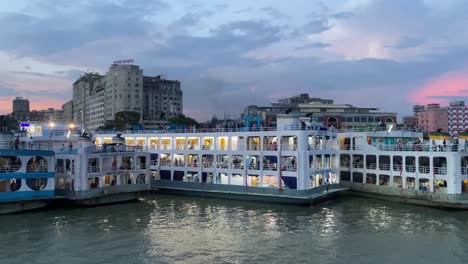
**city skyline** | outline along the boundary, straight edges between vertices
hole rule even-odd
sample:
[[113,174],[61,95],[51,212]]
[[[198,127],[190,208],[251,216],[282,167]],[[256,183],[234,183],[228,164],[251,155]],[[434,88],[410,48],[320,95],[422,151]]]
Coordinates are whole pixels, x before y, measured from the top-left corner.
[[132,59],[145,70],[145,75],[166,74],[168,78],[180,80],[184,91],[184,113],[200,120],[210,119],[214,113],[226,112],[239,113],[246,106],[252,104],[266,105],[280,98],[308,92],[313,96],[333,99],[337,102],[380,108],[385,111],[397,111],[401,115],[410,114],[412,104],[445,103],[459,99],[466,100],[468,79],[465,47],[468,42],[464,27],[468,4],[461,1],[384,1],[380,0],[318,1],[298,1],[270,4],[266,1],[249,2],[245,1],[223,2],[213,5],[206,1],[191,1],[187,3],[174,3],[167,1],[104,1],[97,2],[79,1],[71,3],[48,1],[17,1],[13,3],[1,2],[0,23],[9,26],[0,28],[0,114],[11,113],[11,100],[17,96],[30,98],[31,109],[61,108],[62,104],[71,99],[73,81],[83,72],[105,73],[113,60]]

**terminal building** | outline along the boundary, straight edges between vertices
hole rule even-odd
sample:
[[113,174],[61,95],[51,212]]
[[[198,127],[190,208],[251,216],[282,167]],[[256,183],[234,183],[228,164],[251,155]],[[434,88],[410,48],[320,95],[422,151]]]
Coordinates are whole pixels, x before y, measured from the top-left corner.
[[391,112],[379,112],[377,108],[370,108],[356,107],[349,104],[335,104],[333,100],[318,98],[310,98],[308,94],[301,94],[290,98],[279,99],[277,103],[272,103],[271,106],[249,106],[244,109],[243,116],[259,116],[262,120],[265,127],[276,127],[276,118],[278,114],[299,113],[311,117],[320,123],[328,127],[343,128],[370,126],[375,126],[384,123],[397,123],[397,113]]

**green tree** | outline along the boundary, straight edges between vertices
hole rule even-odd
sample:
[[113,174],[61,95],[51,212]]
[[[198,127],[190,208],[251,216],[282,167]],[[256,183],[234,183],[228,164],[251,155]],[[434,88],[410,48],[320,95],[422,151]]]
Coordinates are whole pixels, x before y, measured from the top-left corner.
[[170,124],[180,125],[191,126],[198,126],[199,124],[195,119],[188,117],[182,114],[179,115],[168,120]]
[[114,121],[114,127],[117,129],[127,129],[135,125],[139,124],[140,118],[140,113],[131,111],[121,111],[123,112],[118,112],[115,114]]

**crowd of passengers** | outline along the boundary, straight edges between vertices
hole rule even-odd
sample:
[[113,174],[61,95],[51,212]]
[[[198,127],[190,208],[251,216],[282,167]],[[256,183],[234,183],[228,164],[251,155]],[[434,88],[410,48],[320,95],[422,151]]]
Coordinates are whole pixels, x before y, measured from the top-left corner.
[[[406,144],[401,141],[397,141],[397,150],[401,151],[406,150],[407,146],[411,147],[411,150],[418,151],[428,151],[430,150],[435,152],[437,151],[441,152],[452,151],[458,151],[459,147],[459,144],[458,139],[453,139],[448,142],[444,139],[441,144],[436,144],[435,140],[429,141],[425,141],[421,142],[418,138],[416,141],[410,141],[406,143]],[[464,147],[466,151],[468,148],[468,139],[467,141],[466,139]]]

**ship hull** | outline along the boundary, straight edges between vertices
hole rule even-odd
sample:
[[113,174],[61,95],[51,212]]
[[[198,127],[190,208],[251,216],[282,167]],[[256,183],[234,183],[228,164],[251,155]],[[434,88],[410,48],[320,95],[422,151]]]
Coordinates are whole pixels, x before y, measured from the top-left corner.
[[330,185],[327,192],[326,186],[323,186],[308,190],[296,190],[284,189],[284,190],[269,188],[263,188],[247,186],[241,186],[193,183],[188,182],[166,181],[153,181],[152,186],[156,191],[158,193],[206,197],[250,201],[276,203],[293,204],[304,204],[309,205],[327,199],[334,197],[347,188],[342,188],[338,185]]

